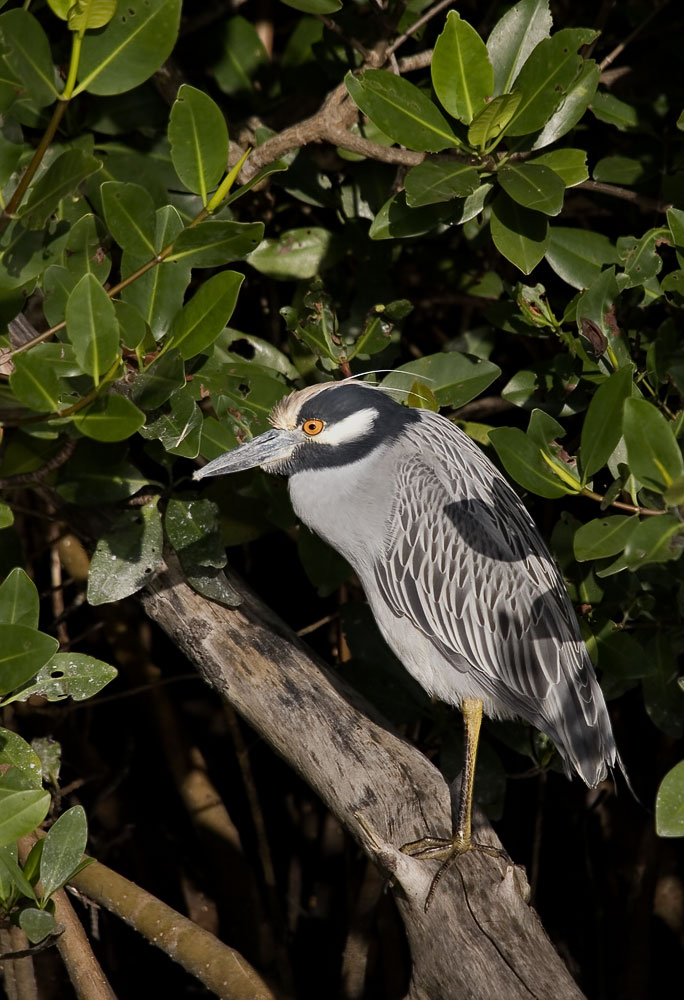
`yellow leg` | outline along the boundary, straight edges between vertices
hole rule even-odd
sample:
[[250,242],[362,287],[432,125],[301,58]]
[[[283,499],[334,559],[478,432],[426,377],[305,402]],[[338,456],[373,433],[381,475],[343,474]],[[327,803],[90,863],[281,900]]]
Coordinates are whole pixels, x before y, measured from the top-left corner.
[[461,855],[471,850],[487,853],[492,856],[507,857],[505,852],[490,846],[473,843],[471,837],[472,801],[476,760],[483,709],[482,701],[474,698],[465,698],[462,704],[462,710],[464,721],[464,761],[456,828],[451,839],[427,838],[405,844],[401,848],[401,852],[420,859],[434,859],[443,861],[432,882],[425,904],[425,911],[429,907],[438,883],[453,862]]

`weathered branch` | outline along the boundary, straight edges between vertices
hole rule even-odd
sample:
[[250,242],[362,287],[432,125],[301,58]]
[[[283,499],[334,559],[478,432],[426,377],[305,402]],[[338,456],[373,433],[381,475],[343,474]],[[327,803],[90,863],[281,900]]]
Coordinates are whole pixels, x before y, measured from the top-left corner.
[[[536,915],[525,900],[526,882],[520,868],[479,854],[466,855],[445,876],[427,914],[423,907],[436,864],[409,858],[398,851],[398,845],[429,833],[443,836],[451,830],[449,790],[438,771],[419,752],[391,732],[360,697],[314,657],[289,629],[238,580],[231,580],[243,596],[242,606],[231,611],[198,595],[187,586],[174,565],[154,579],[142,599],[148,615],[162,627],[205,677],[309,784],[386,875],[393,877],[394,893],[411,948],[413,971],[408,997],[412,1000],[458,1000],[483,998],[579,1000],[582,995],[545,934]],[[482,816],[476,818],[475,839],[484,843],[499,843]]]

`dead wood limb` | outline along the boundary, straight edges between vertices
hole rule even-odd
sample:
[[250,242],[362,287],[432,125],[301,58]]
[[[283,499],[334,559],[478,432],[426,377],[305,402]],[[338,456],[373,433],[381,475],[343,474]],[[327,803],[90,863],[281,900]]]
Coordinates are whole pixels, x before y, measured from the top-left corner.
[[[536,914],[525,901],[526,881],[520,869],[477,853],[466,856],[446,874],[427,914],[423,905],[436,865],[401,855],[396,846],[426,834],[445,835],[451,830],[449,790],[441,776],[425,757],[376,720],[375,711],[312,654],[276,616],[238,580],[231,580],[243,596],[243,603],[232,611],[199,596],[183,580],[180,572],[173,564],[151,582],[142,599],[146,611],[166,632],[202,674],[307,782],[383,871],[394,879],[394,894],[408,937],[413,963],[409,1000],[489,1000],[493,997],[581,1000],[581,993],[549,941]],[[474,830],[477,841],[499,844],[492,829],[480,816]]]

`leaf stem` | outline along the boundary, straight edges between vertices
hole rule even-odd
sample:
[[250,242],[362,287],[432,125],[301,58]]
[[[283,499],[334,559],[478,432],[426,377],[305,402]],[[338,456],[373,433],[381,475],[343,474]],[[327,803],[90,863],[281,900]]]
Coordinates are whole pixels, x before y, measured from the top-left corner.
[[[609,505],[636,514],[644,516],[658,516],[666,513],[667,511],[648,508],[644,508],[616,500],[617,501],[610,501]],[[605,501],[605,496],[592,491],[585,487],[580,490],[581,495],[601,503]]]

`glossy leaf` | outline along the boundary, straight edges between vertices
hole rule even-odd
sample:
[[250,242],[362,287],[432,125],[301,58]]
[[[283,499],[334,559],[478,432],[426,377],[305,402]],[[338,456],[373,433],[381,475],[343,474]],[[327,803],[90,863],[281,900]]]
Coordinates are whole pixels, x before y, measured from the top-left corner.
[[84,439],[79,445],[76,454],[63,470],[56,487],[58,494],[69,503],[89,506],[104,503],[113,503],[130,497],[149,483],[150,479],[138,471],[131,463],[124,461],[112,461],[101,448]]
[[82,860],[87,840],[87,822],[85,812],[82,806],[76,805],[65,811],[50,828],[44,840],[40,863],[40,881],[42,885],[42,899],[43,903],[58,889],[64,885]]
[[525,488],[540,496],[555,499],[566,495],[571,492],[552,471],[542,456],[542,448],[519,428],[501,427],[490,431],[489,438],[506,470],[513,480]]
[[461,163],[447,163],[427,160],[408,171],[405,179],[406,201],[410,207],[418,207],[468,196],[478,188],[480,183],[478,172],[471,166]]
[[154,239],[155,227],[155,217],[154,202],[145,188],[137,184],[131,183],[108,181],[101,186],[101,193],[105,218],[110,232],[121,248],[135,254],[148,258],[155,256],[156,250]]
[[56,211],[61,200],[76,189],[84,179],[101,168],[103,162],[79,149],[70,149],[58,156],[32,186],[28,199],[20,209],[18,214],[24,225],[31,229],[43,228],[52,213]]
[[5,57],[21,83],[22,88],[39,108],[51,104],[58,97],[54,81],[55,75],[49,41],[42,27],[33,15],[21,8],[4,12],[0,16],[0,44],[5,51]]
[[659,227],[649,230],[639,239],[630,236],[619,238],[617,242],[617,249],[624,266],[624,274],[627,279],[623,287],[634,287],[645,283],[659,274],[662,267],[662,259],[657,251],[657,247],[668,239],[669,229]]
[[583,69],[584,61],[577,51],[580,46],[589,43],[597,36],[597,32],[584,28],[566,28],[539,43],[528,58],[515,82],[515,89],[522,94],[521,102],[507,131],[509,135],[525,135],[543,128]]
[[630,469],[639,481],[649,488],[661,493],[684,473],[681,451],[670,424],[660,411],[651,403],[646,400],[629,398],[624,405],[624,434]]
[[10,385],[13,392],[19,400],[32,409],[41,412],[51,412],[59,409],[60,399],[65,390],[56,370],[49,360],[30,352],[25,352],[15,358],[15,369],[10,378]]
[[385,70],[367,70],[359,77],[355,77],[349,72],[345,78],[347,89],[354,103],[387,135],[399,143],[415,150],[436,152],[459,145],[458,141],[440,111],[425,93],[405,79]]
[[109,370],[119,354],[119,333],[114,306],[110,298],[92,274],[87,273],[78,283],[68,298],[66,309],[67,334],[72,345],[79,364],[84,371],[92,375],[96,385],[102,375]]
[[13,524],[14,520],[14,515],[12,509],[4,501],[0,501],[0,530]]
[[591,101],[591,110],[599,120],[616,127],[621,131],[628,131],[637,127],[639,123],[639,115],[636,107],[621,100],[612,94],[601,92],[596,92]]
[[566,187],[572,187],[588,179],[587,154],[584,150],[565,148],[551,151],[536,157],[533,161],[530,161],[530,165],[542,165],[549,168],[560,177]]
[[575,557],[579,562],[610,557],[622,552],[631,534],[640,523],[638,516],[613,515],[595,519],[584,524],[576,531],[574,538],[574,551]]
[[248,261],[256,270],[273,278],[292,280],[311,278],[335,262],[337,258],[334,235],[328,230],[316,227],[287,230],[277,239],[266,239],[249,255]]
[[667,211],[667,220],[673,242],[676,246],[684,248],[684,211],[670,206]]
[[546,259],[555,272],[566,282],[579,290],[590,287],[599,276],[604,265],[612,263],[617,259],[617,251],[608,238],[600,233],[582,229],[577,229],[561,226],[550,226],[548,245],[545,252]]
[[634,158],[617,155],[604,157],[596,163],[593,169],[593,178],[597,181],[622,185],[633,185],[637,183],[643,178],[645,164],[639,160]]
[[[451,216],[451,207],[440,203],[413,208],[407,205],[405,192],[401,192],[388,199],[375,216],[369,231],[369,237],[374,240],[381,240],[397,238],[405,238],[421,235],[432,230],[441,222]],[[475,198],[477,191],[470,197]]]
[[37,588],[25,571],[19,567],[15,567],[7,576],[0,586],[0,623],[9,625],[16,624],[34,628],[38,628],[39,614],[39,600]]
[[657,792],[655,809],[656,833],[662,837],[684,837],[684,761],[682,761],[669,770],[661,782]]
[[0,629],[0,695],[9,693],[29,680],[47,662],[57,649],[59,644],[54,638],[24,625],[14,624],[1,624]]
[[244,276],[237,272],[226,270],[213,276],[203,283],[195,294],[176,317],[169,335],[168,347],[178,349],[182,358],[190,358],[202,352],[212,344],[227,325],[233,312]]
[[185,385],[185,368],[182,360],[177,352],[172,351],[162,355],[147,368],[144,373],[138,376],[133,384],[131,398],[142,410],[147,411],[155,409],[162,405],[171,395],[175,390]]
[[494,69],[495,84],[493,94],[508,94],[520,70],[538,43],[550,35],[552,23],[548,0],[520,0],[505,13],[493,28],[487,42],[487,50]]
[[171,145],[171,158],[178,177],[188,189],[200,195],[203,205],[207,204],[209,192],[214,189],[227,168],[229,143],[227,126],[223,114],[218,106],[206,93],[184,84],[180,88],[170,116],[168,135]]
[[196,458],[199,452],[202,421],[202,414],[191,395],[185,387],[176,390],[170,397],[169,406],[161,413],[154,411],[150,414],[146,425],[140,429],[141,436],[147,439],[158,439],[169,453],[189,458]]
[[240,596],[229,583],[222,570],[227,560],[224,546],[221,539],[219,512],[215,504],[208,500],[186,501],[171,499],[167,507],[164,523],[165,529],[171,543],[178,554],[186,577],[191,586],[199,592],[230,607],[237,607],[241,602]]
[[410,391],[416,379],[427,382],[439,405],[457,408],[464,405],[485,390],[501,373],[499,368],[495,364],[476,357],[453,351],[426,356],[415,360],[396,369],[382,380],[381,384],[385,389],[394,388]]
[[563,99],[557,110],[550,117],[533,143],[532,149],[540,149],[558,141],[562,137],[572,130],[584,115],[587,108],[595,95],[601,73],[601,67],[592,60],[585,60],[583,67],[579,75],[567,90]]
[[138,86],[151,76],[165,61],[172,51],[178,32],[182,0],[127,0],[126,4],[120,4],[113,19],[101,31],[87,33],[84,39],[79,65],[77,94],[84,90],[101,95],[119,94]]
[[0,789],[0,847],[13,843],[22,837],[32,832],[44,820],[50,806],[50,793],[39,789],[23,790],[10,790]]
[[65,260],[66,271],[77,281],[86,273],[91,273],[101,284],[105,282],[111,270],[111,255],[107,247],[106,230],[100,219],[92,214],[85,214],[73,225],[69,233],[66,245]]
[[562,209],[565,191],[565,186],[561,178],[550,168],[536,163],[512,163],[501,169],[497,176],[502,187],[512,200],[523,206],[548,215],[558,215]]
[[69,31],[80,32],[102,28],[110,22],[116,11],[117,5],[117,0],[77,0],[69,7],[67,16]]
[[492,95],[494,83],[494,72],[488,57],[486,46],[474,28],[460,17],[459,12],[451,10],[447,15],[444,29],[435,43],[431,65],[431,74],[434,90],[443,107],[454,117],[469,124]]
[[488,145],[502,133],[512,119],[521,101],[521,93],[515,92],[496,97],[492,100],[477,114],[468,130],[468,143],[484,151]]
[[529,274],[543,257],[547,248],[549,227],[546,219],[542,214],[522,207],[501,192],[492,204],[491,215],[491,231],[493,242],[500,253],[514,264],[525,274]]
[[16,700],[24,701],[33,695],[39,695],[52,703],[70,697],[75,701],[82,701],[95,695],[117,676],[117,670],[112,666],[89,655],[69,652],[70,653],[56,653],[46,665],[41,668],[34,682],[24,689]]
[[0,767],[4,774],[8,767],[14,768],[19,772],[26,783],[26,788],[42,788],[42,769],[40,759],[31,746],[16,733],[4,728],[0,728]]
[[625,400],[631,396],[633,382],[631,365],[626,365],[614,373],[598,387],[589,406],[582,429],[580,449],[580,464],[585,482],[605,465],[615,449],[622,435],[622,417]]
[[222,266],[232,261],[244,259],[260,245],[263,235],[264,227],[262,223],[247,223],[208,221],[199,224],[191,229],[185,229],[175,241],[173,253],[167,258],[168,262],[178,261],[190,267],[211,267]]
[[160,515],[155,501],[122,516],[112,530],[100,538],[93,555],[88,579],[87,596],[91,606],[120,600],[137,592],[162,564],[162,532]]
[[73,417],[74,424],[84,436],[102,442],[113,442],[127,440],[145,423],[145,415],[130,399],[116,392],[112,392],[100,397]]
[[35,907],[29,907],[22,910],[19,915],[19,925],[26,935],[28,939],[32,944],[36,944],[43,940],[50,934],[55,932],[57,928],[55,917],[46,910],[39,909]]

